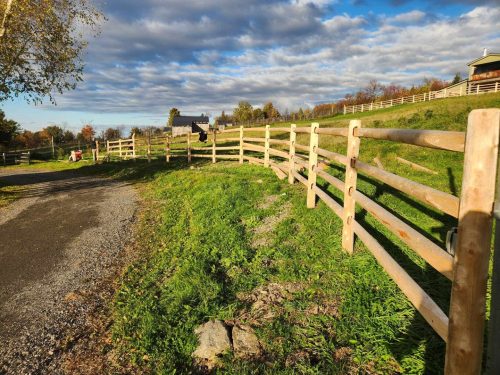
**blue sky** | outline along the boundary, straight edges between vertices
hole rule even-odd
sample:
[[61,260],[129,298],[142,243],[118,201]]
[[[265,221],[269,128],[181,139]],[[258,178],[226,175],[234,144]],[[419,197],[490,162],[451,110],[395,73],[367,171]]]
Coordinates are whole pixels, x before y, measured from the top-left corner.
[[215,117],[223,110],[229,113],[238,101],[247,100],[256,106],[272,100],[282,111],[314,106],[318,103],[333,101],[364,86],[370,79],[405,85],[421,82],[424,77],[436,77],[450,80],[456,72],[467,73],[466,63],[481,55],[483,47],[500,52],[500,1],[449,0],[421,1],[391,0],[386,1],[340,0],[110,0],[98,3],[109,20],[102,24],[100,36],[89,40],[84,81],[76,90],[56,96],[57,107],[49,102],[36,106],[25,103],[22,98],[1,104],[7,116],[17,121],[26,129],[35,130],[51,124],[58,124],[75,131],[90,122],[99,130],[112,126],[164,125],[169,109],[175,106],[185,114],[208,113]]

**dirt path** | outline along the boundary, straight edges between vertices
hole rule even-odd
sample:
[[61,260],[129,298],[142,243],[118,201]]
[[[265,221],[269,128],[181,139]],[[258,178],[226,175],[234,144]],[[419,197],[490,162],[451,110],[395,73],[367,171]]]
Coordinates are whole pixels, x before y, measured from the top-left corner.
[[68,331],[76,341],[79,335],[78,330],[85,327],[89,313],[99,301],[99,284],[114,274],[126,243],[130,237],[130,227],[135,215],[137,199],[134,189],[126,184],[107,179],[83,176],[70,172],[48,172],[13,170],[0,170],[0,179],[10,184],[22,186],[23,198],[0,210],[0,374],[39,373],[58,373],[62,371],[58,362],[59,355],[76,342],[68,340]]

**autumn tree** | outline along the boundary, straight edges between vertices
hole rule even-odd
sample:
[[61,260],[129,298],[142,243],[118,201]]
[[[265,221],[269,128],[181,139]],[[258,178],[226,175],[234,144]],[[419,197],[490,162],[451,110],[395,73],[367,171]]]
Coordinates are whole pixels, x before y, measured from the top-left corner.
[[95,34],[102,17],[101,13],[87,0],[45,0],[41,1],[27,0],[2,0],[0,6],[0,102],[23,94],[28,101],[39,102],[47,95],[53,102],[53,92],[61,93],[75,88],[77,83],[83,80],[83,52],[87,44],[84,36],[87,30]]
[[173,107],[174,108],[171,108],[169,112],[169,116],[168,125],[171,127],[173,124],[173,119],[176,117],[180,116],[180,112],[177,108]]
[[121,138],[122,134],[122,132],[120,128],[109,128],[105,130],[104,135],[105,140],[112,140]]
[[262,111],[264,112],[265,118],[276,118],[280,117],[280,113],[279,112],[274,106],[272,102],[267,102],[263,107]]
[[90,142],[93,140],[95,133],[94,129],[93,128],[90,124],[86,124],[88,125],[83,126],[80,132],[77,137],[80,140],[86,142]]

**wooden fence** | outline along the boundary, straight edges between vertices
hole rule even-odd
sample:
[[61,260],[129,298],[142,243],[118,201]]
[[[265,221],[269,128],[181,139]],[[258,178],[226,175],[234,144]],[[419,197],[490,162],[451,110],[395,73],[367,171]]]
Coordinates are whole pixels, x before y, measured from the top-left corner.
[[494,83],[474,84],[471,82],[469,86],[465,89],[454,90],[445,88],[437,91],[430,91],[425,93],[377,102],[348,106],[344,106],[344,114],[370,111],[378,109],[387,108],[402,104],[423,102],[438,99],[471,95],[477,95],[487,93],[495,93],[500,91],[500,86],[499,82]]
[[[300,182],[307,188],[307,207],[314,208],[318,197],[342,220],[342,248],[351,255],[354,248],[354,236],[361,240],[431,327],[447,344],[445,367],[445,374],[479,374],[481,369],[485,318],[486,290],[490,252],[500,129],[500,109],[473,110],[469,115],[467,132],[422,130],[363,128],[360,120],[352,120],[348,128],[320,128],[317,122],[308,127],[271,127],[235,128],[211,132],[208,144],[202,147],[192,147],[192,138],[198,134],[189,134],[181,139],[166,137],[164,150],[167,163],[174,156],[186,157],[189,163],[193,158],[208,158],[214,163],[218,160],[237,160],[241,165],[245,161],[271,168],[282,179],[288,178],[289,183]],[[464,153],[464,166],[461,197],[457,197],[368,164],[358,159],[362,138],[397,142],[428,148]],[[454,252],[448,252],[356,188],[358,172],[378,180],[438,210],[458,219],[458,232]],[[442,275],[452,281],[451,302],[448,316],[440,307],[368,231],[356,220],[355,205],[363,208]],[[347,155],[339,154],[319,147],[319,137],[343,137],[347,144]],[[318,176],[343,194],[343,205],[339,203],[316,184]],[[325,164],[337,165],[345,168],[345,181],[340,180],[318,167]],[[129,154],[134,152],[136,146],[130,146],[132,140],[117,141],[122,148],[121,155],[125,157],[123,146],[127,144]],[[297,144],[297,134],[309,134],[309,144]],[[116,153],[116,142],[107,150]],[[280,138],[272,138],[273,134],[281,134]],[[262,135],[250,137],[249,133]]]
[[27,152],[12,152],[2,153],[1,156],[1,161],[4,166],[8,165],[23,164],[30,164],[31,160],[31,155],[29,151]]

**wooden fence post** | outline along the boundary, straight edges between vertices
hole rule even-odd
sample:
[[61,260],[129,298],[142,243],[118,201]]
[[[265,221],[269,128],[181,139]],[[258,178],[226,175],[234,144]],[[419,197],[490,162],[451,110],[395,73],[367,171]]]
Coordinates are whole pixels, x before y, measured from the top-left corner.
[[357,171],[355,165],[357,159],[359,155],[360,138],[354,135],[354,129],[361,128],[361,120],[351,120],[349,126],[347,149],[347,161],[345,179],[344,202],[343,220],[342,241],[342,248],[352,255],[354,248],[354,235],[353,226],[355,218],[355,203],[354,194],[356,190],[357,178]]
[[239,148],[239,164],[243,164],[244,151],[243,147],[244,131],[244,127],[242,126],[240,126],[240,133],[239,137],[240,141]]
[[214,126],[213,133],[212,150],[212,162],[215,163],[216,163],[216,130],[217,130]]
[[191,133],[187,133],[187,158],[189,164],[191,161]]
[[97,140],[95,141],[96,149],[96,160],[94,161],[98,162],[99,158],[99,141]]
[[344,115],[346,115],[347,111],[346,105],[345,104],[343,109],[344,111]]
[[132,135],[132,151],[134,162],[136,159],[136,146],[135,135],[135,131]]
[[294,184],[295,180],[294,171],[295,173],[295,160],[294,162],[295,156],[296,132],[295,129],[296,128],[296,124],[291,124],[290,131],[290,141],[289,156],[290,154],[289,161],[289,167],[288,180],[290,184]]
[[317,174],[317,167],[318,155],[317,150],[319,142],[319,134],[315,132],[319,127],[319,123],[311,123],[310,137],[309,160],[307,195],[307,208],[314,208],[316,205],[316,195],[315,191]]
[[6,156],[5,152],[1,155],[3,155],[3,163],[5,167],[6,165]]
[[119,139],[119,155],[121,159],[122,157],[122,141],[123,140]]
[[269,167],[269,163],[270,157],[269,153],[270,145],[269,139],[270,141],[270,125],[266,125],[265,136],[265,144],[264,163],[264,167]]
[[445,375],[457,374],[465,375],[480,374],[481,371],[485,317],[486,290],[491,243],[492,225],[492,212],[494,203],[500,129],[500,109],[473,110],[469,116],[465,146],[464,167],[459,217],[457,242],[454,260],[454,277],[450,305],[448,342],[446,354]]
[[147,142],[147,158],[149,164],[151,161],[151,129],[152,128],[148,129]]
[[170,162],[170,136],[167,136],[166,141],[166,161],[167,163]]

